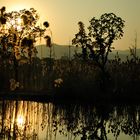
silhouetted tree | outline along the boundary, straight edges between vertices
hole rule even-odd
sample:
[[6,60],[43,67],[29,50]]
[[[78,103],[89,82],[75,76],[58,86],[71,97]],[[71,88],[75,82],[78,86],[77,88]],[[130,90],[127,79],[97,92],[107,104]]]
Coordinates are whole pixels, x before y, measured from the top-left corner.
[[[88,27],[89,31],[89,34],[87,35],[85,30],[84,25],[81,21],[79,22],[78,23],[79,27],[79,31],[76,35],[75,33],[75,37],[72,41],[72,44],[76,46],[77,47],[81,47],[82,49],[83,58],[89,58],[94,60],[102,70],[107,62],[109,51],[110,53],[113,48],[111,46],[114,40],[120,39],[123,35],[124,20],[123,20],[119,17],[118,17],[113,13],[106,13],[102,15],[101,16],[98,20],[94,16],[90,21],[90,26]],[[89,50],[89,54],[88,52]]]
[[105,85],[103,84],[107,83],[105,79],[108,79],[109,76],[107,72],[106,71],[105,66],[108,59],[108,53],[112,51],[113,47],[111,46],[114,40],[116,40],[120,39],[123,35],[124,20],[123,20],[119,17],[118,17],[113,13],[106,13],[102,15],[101,16],[98,20],[94,16],[90,21],[90,25],[88,28],[89,31],[88,36],[86,33],[84,28],[84,24],[81,22],[78,23],[79,27],[79,32],[74,36],[76,37],[72,40],[72,44],[83,49],[82,50],[83,59],[88,59],[86,58],[93,60],[97,66],[101,69],[101,83],[102,87],[105,87]]
[[92,39],[92,46],[91,46],[94,51],[94,53],[91,52],[92,56],[92,58],[96,60],[96,61],[103,70],[107,61],[109,52],[114,48],[111,46],[114,40],[116,40],[120,39],[123,35],[124,20],[123,20],[119,17],[118,17],[113,13],[106,13],[102,15],[101,16],[99,19],[96,19],[94,16],[90,21],[90,26],[88,27],[89,31],[89,35]]
[[[15,79],[18,80],[18,62],[23,59],[28,58],[31,65],[32,57],[36,57],[37,51],[35,44],[36,42],[38,37],[43,37],[45,30],[46,29],[40,28],[37,24],[38,19],[39,21],[39,17],[36,10],[34,8],[30,8],[29,10],[24,9],[19,11],[6,12],[6,8],[4,7],[3,6],[0,10],[0,30],[1,28],[0,35],[0,56],[3,61],[7,61],[8,62],[9,60],[13,61],[14,65],[15,73]],[[49,25],[49,23],[48,22],[44,22],[44,26],[47,28]]]
[[75,33],[75,37],[72,41],[72,44],[76,46],[77,47],[83,48],[82,49],[82,57],[85,61],[88,57],[88,53],[87,46],[88,42],[90,42],[90,39],[86,33],[85,28],[83,22],[79,21],[81,22],[78,22],[79,27],[79,31],[76,35]]

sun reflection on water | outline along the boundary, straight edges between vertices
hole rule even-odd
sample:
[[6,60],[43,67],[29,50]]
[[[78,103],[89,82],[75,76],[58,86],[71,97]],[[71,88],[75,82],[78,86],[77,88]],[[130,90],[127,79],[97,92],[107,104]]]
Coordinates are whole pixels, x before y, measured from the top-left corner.
[[24,126],[25,119],[24,118],[22,115],[19,115],[17,118],[17,123],[18,127],[23,128]]
[[[0,104],[0,140],[5,140],[9,138],[12,138],[16,140],[26,139],[31,140],[43,139],[52,140],[57,138],[57,140],[71,138],[70,140],[75,139],[79,140],[80,138],[84,138],[85,134],[89,137],[97,136],[99,138],[104,135],[103,140],[107,137],[111,139],[112,138],[128,139],[132,139],[133,136],[138,137],[139,128],[140,122],[139,118],[140,114],[140,107],[132,107],[124,108],[120,106],[106,106],[102,109],[99,105],[95,107],[92,105],[85,106],[77,104],[59,104],[45,103],[26,101],[2,101]],[[103,112],[103,109],[106,109],[106,112]]]

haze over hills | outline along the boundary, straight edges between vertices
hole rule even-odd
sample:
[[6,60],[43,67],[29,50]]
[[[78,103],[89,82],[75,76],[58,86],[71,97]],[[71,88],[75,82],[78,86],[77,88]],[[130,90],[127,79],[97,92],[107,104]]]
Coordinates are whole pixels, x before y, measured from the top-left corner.
[[[66,45],[53,44],[51,55],[51,57],[55,57],[55,59],[60,59],[61,57],[66,58],[72,57],[74,54],[76,50],[76,48],[72,46]],[[126,60],[127,56],[131,57],[130,56],[130,52],[129,49],[127,50],[113,50],[109,55],[109,59],[114,59],[116,54],[117,54],[118,51],[119,56],[122,60],[122,61]],[[48,46],[47,48],[45,44],[42,44],[37,46],[38,53],[38,57],[44,58],[46,57],[50,57],[50,49]],[[140,49],[137,49],[137,55],[140,56]],[[81,51],[80,47],[79,49],[77,49],[78,52],[82,52]]]
[[[52,54],[51,52],[52,57],[56,57],[54,58],[59,59],[62,57],[70,57],[68,56],[72,57],[73,56],[75,51],[75,47],[66,45],[62,45],[54,44],[52,46]],[[50,57],[50,49],[48,46],[47,48],[45,44],[40,44],[42,45],[37,45],[38,55],[38,56],[43,58],[44,57]]]

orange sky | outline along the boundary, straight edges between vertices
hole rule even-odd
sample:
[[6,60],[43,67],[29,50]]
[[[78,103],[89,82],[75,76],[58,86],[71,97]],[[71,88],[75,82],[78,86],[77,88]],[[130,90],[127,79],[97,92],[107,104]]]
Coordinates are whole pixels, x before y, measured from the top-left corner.
[[89,25],[89,20],[93,17],[99,18],[102,14],[112,12],[116,14],[118,16],[125,20],[124,37],[120,40],[115,41],[113,45],[116,49],[128,49],[133,43],[134,45],[135,32],[137,32],[138,44],[138,48],[140,44],[140,20],[139,16],[140,10],[140,0],[35,0],[37,1],[31,0],[0,0],[0,5],[2,6],[6,6],[7,10],[8,11],[15,10],[19,10],[24,8],[28,9],[32,7],[36,9],[38,12],[40,16],[40,22],[46,21],[47,20],[50,24],[50,28],[52,32],[53,38],[53,42],[60,44],[69,44],[70,41],[74,38],[74,34],[78,33],[78,28],[77,24],[79,20],[84,22],[86,27],[90,26]]

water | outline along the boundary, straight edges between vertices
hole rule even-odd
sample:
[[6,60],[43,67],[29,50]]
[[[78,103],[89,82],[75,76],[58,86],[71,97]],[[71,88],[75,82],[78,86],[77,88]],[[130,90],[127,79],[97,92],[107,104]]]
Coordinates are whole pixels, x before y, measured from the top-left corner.
[[52,103],[51,102],[47,103],[28,101],[3,100],[2,100],[0,102],[0,139],[3,140],[88,140],[86,139],[93,140],[138,140],[140,132],[140,105],[123,105],[102,104],[80,103],[74,103],[70,102],[64,103],[60,103],[56,102]]

